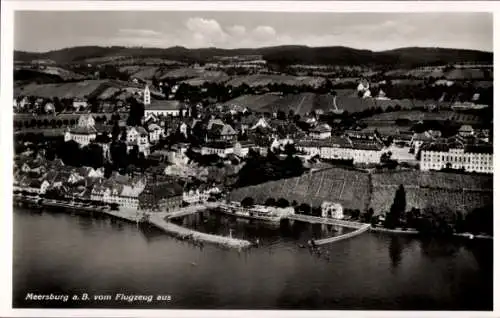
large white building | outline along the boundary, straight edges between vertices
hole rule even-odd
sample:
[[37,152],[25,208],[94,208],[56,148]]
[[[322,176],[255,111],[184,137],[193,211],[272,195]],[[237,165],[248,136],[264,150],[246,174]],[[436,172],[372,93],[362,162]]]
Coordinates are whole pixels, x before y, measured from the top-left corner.
[[318,155],[323,159],[342,160],[352,160],[356,164],[363,163],[367,164],[372,163],[380,163],[380,159],[384,148],[383,144],[376,140],[362,140],[352,139],[348,137],[333,137],[323,140],[301,140],[296,143],[296,148],[311,156]]
[[97,131],[94,126],[95,122],[94,118],[90,115],[83,115],[79,117],[78,125],[75,128],[67,129],[64,135],[64,139],[66,142],[72,140],[76,142],[82,146],[86,146],[92,141],[96,139],[97,135]]
[[420,156],[420,170],[426,171],[431,170],[440,170],[446,168],[459,169],[463,169],[468,172],[493,173],[493,146],[488,144],[480,144],[468,145],[456,138],[446,140],[442,140],[438,142],[429,143],[422,146]]

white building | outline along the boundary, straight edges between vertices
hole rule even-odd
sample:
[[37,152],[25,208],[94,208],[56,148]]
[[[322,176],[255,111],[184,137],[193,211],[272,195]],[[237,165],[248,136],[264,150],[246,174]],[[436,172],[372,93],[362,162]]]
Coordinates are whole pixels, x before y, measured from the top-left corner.
[[64,139],[66,142],[72,140],[76,142],[82,146],[86,146],[92,141],[96,139],[97,135],[97,131],[94,126],[95,125],[95,121],[92,115],[83,115],[79,117],[79,120],[76,128],[68,128],[64,135]]
[[311,129],[309,133],[311,138],[316,139],[326,139],[331,137],[331,127],[327,124],[321,124],[316,127],[312,129]]
[[361,140],[351,139],[348,137],[333,137],[323,140],[303,140],[296,143],[296,148],[311,156],[318,155],[323,159],[338,160],[353,160],[353,164],[365,163],[363,164],[380,163],[380,159],[383,152],[383,146],[378,140]]
[[450,140],[426,144],[422,146],[420,157],[420,170],[426,171],[431,170],[440,170],[446,168],[459,169],[463,169],[468,172],[493,173],[493,149],[492,145],[485,144],[481,145],[465,145],[456,139]]
[[256,145],[254,143],[246,141],[239,141],[234,144],[234,154],[240,157],[246,157],[251,149],[256,147]]
[[144,153],[145,157],[149,155],[149,149],[150,145],[148,141],[148,132],[142,127],[127,127],[126,138],[127,148],[129,152],[136,144],[140,152]]
[[83,108],[87,108],[88,106],[88,104],[86,100],[80,99],[75,99],[72,104],[73,108],[78,109]]
[[235,149],[233,144],[222,142],[211,142],[213,143],[208,143],[202,146],[201,150],[201,154],[204,155],[211,155],[215,154],[223,158],[230,154],[233,154]]
[[322,217],[340,219],[342,219],[344,215],[343,214],[343,208],[341,204],[327,201],[324,201],[321,205]]
[[164,134],[164,129],[162,128],[158,125],[154,123],[153,123],[149,125],[148,126],[149,138],[150,142],[155,143],[159,141],[161,136],[165,135]]

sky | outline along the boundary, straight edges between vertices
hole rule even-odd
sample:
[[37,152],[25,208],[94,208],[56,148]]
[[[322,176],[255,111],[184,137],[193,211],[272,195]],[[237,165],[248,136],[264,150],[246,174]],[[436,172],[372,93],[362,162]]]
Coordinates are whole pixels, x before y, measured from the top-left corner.
[[42,52],[75,46],[93,45],[106,46],[135,46],[167,48],[173,46],[183,46],[189,48],[211,47],[226,48],[249,48],[279,45],[340,46],[378,51],[404,47],[436,47],[470,49],[489,51],[493,51],[493,15],[488,13],[331,13],[239,12],[223,12],[121,11],[16,11],[14,18],[14,46],[16,50]]

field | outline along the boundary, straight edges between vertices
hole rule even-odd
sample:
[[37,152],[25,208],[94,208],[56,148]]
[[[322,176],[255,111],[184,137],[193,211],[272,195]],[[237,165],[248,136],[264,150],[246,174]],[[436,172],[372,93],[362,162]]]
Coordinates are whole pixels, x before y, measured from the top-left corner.
[[417,110],[406,111],[390,112],[378,114],[372,116],[368,118],[363,119],[362,122],[369,125],[386,124],[390,124],[398,119],[407,119],[411,121],[430,120],[436,120],[441,121],[450,120],[458,123],[465,124],[476,124],[480,122],[480,118],[475,115],[462,113],[458,113],[450,110],[441,111],[437,112],[425,112]]
[[47,66],[44,68],[40,68],[32,69],[31,66],[26,67],[24,66],[16,66],[14,70],[17,72],[22,72],[24,71],[32,73],[37,73],[60,77],[59,78],[64,81],[71,80],[81,80],[85,78],[85,76],[63,68],[54,66]]
[[[228,105],[239,105],[258,112],[274,112],[280,110],[286,112],[292,110],[296,113],[302,115],[315,110],[322,110],[326,112],[335,109],[334,104],[334,100],[333,95],[308,93],[300,93],[281,96],[275,94],[255,95],[247,95],[241,96],[227,102]],[[339,90],[336,100],[337,109],[348,111],[349,113],[358,112],[371,108],[379,108],[385,109],[399,105],[404,108],[424,107],[426,101],[408,100],[379,100],[371,98],[360,98],[351,90]]]
[[102,85],[108,82],[108,80],[90,80],[86,81],[51,84],[31,84],[14,87],[14,96],[34,96],[46,98],[51,98],[55,97],[62,98],[82,98],[92,94]]
[[[87,81],[47,84],[35,84],[19,85],[14,87],[14,96],[33,96],[47,98],[52,98],[57,97],[61,99],[64,98],[83,98],[94,97],[103,99],[108,98],[121,91],[126,91],[130,93],[141,90],[145,87],[141,84],[136,84],[129,82],[125,82],[113,80],[85,80]],[[155,90],[151,89],[152,94],[162,95]]]
[[323,201],[331,201],[341,203],[345,208],[352,209],[366,210],[369,203],[369,178],[368,174],[357,171],[335,168],[305,174],[299,177],[269,182],[258,185],[235,189],[230,195],[231,200],[241,201],[245,197],[249,196],[253,197],[256,202],[263,203],[267,198],[272,197],[276,199],[283,198],[287,199],[290,203],[294,200],[300,204],[305,203],[315,206],[320,206]]
[[180,68],[172,70],[168,70],[161,74],[157,75],[157,78],[161,80],[170,79],[176,79],[197,78],[201,77],[204,78],[212,78],[225,77],[228,75],[224,72],[218,71],[206,71],[203,69],[199,69],[187,67],[183,67],[185,68]]
[[119,68],[119,71],[122,72],[129,74],[130,76],[134,78],[147,79],[152,79],[155,75],[159,69],[159,67],[157,66],[145,66],[131,65],[129,66],[124,66]]
[[434,69],[419,69],[405,70],[399,69],[386,72],[384,75],[390,78],[399,77],[405,77],[412,76],[410,77],[421,79],[433,77],[434,78],[441,78],[443,77],[450,80],[487,80],[492,78],[492,69],[486,70],[475,68],[457,68],[449,70],[445,70],[442,68],[438,68]]
[[188,79],[181,82],[192,86],[201,86],[205,83],[224,83],[230,80],[230,77],[224,73],[220,72],[207,72],[202,74],[202,76],[197,77]]
[[284,84],[294,86],[299,86],[306,85],[314,87],[320,87],[326,82],[326,78],[316,77],[301,76],[279,75],[272,75],[256,74],[258,75],[239,76],[232,79],[227,84],[232,86],[237,87],[241,85],[246,84],[252,87],[264,86],[272,84]]

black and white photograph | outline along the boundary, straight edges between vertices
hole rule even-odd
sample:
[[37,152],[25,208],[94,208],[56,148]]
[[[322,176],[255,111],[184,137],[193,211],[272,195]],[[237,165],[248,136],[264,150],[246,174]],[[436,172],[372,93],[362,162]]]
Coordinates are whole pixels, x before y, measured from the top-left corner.
[[255,1],[249,9],[219,9],[198,3],[156,8],[148,1],[138,8],[96,6],[57,8],[57,1],[46,7],[37,0],[35,8],[10,8],[12,36],[7,69],[2,56],[2,82],[9,76],[8,87],[2,86],[2,132],[12,145],[2,144],[6,201],[3,213],[9,215],[11,262],[12,289],[5,288],[12,310],[46,310],[135,309],[182,310],[379,311],[468,311],[483,315],[494,311],[494,263],[493,238],[494,158],[493,154],[494,10],[451,10],[409,11],[381,11],[367,1],[363,12],[328,6],[329,10],[299,10],[292,5],[269,9]]

